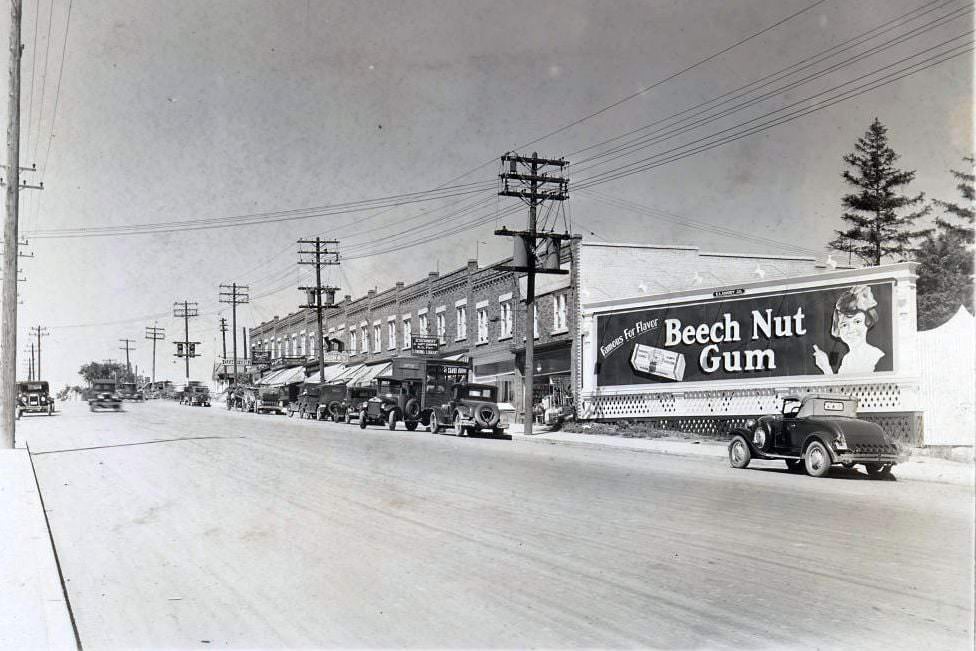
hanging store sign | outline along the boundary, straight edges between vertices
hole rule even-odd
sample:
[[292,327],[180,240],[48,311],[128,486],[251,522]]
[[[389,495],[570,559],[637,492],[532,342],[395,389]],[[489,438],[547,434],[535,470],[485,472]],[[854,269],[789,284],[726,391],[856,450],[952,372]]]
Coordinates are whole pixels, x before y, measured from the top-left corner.
[[416,335],[411,337],[411,352],[416,355],[437,355],[439,348],[439,337],[430,335]]
[[755,297],[715,300],[692,305],[666,306],[597,316],[597,385],[609,386],[790,376],[868,374],[893,370],[893,340],[892,283],[881,283],[824,289],[802,290]]

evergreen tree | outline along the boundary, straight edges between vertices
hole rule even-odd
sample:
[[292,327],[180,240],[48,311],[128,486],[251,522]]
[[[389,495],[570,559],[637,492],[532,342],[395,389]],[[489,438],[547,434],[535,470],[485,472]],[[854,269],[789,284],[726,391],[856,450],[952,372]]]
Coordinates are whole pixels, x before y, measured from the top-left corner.
[[968,244],[972,244],[974,240],[974,217],[973,202],[976,197],[974,190],[974,175],[973,170],[974,158],[970,156],[962,159],[969,164],[967,173],[955,170],[949,170],[960,182],[956,187],[960,192],[967,205],[961,206],[955,203],[934,200],[934,203],[944,209],[947,215],[962,221],[961,225],[947,220],[942,217],[935,218],[936,223],[943,231],[955,234]]
[[[965,223],[973,224],[972,202],[974,197],[973,174],[953,170],[952,174],[961,182],[956,186],[969,206],[940,201],[933,202],[944,209],[948,215],[962,220],[962,225],[937,217],[938,234],[928,236],[917,251],[918,271],[919,276],[916,282],[918,327],[921,331],[937,327],[953,316],[961,304],[973,313],[974,252],[970,245],[974,242],[974,229]],[[966,160],[972,165],[973,158],[967,156]]]
[[876,117],[865,134],[856,141],[854,152],[844,156],[843,161],[854,169],[843,171],[842,176],[847,183],[856,188],[858,192],[845,195],[841,204],[847,209],[841,217],[849,228],[835,231],[837,237],[828,245],[836,250],[851,252],[869,265],[880,265],[886,256],[902,261],[914,250],[913,241],[929,234],[930,230],[910,230],[916,220],[928,213],[929,207],[900,216],[898,211],[923,203],[924,192],[912,197],[900,194],[899,189],[909,184],[915,177],[915,171],[898,170],[893,164],[900,158],[888,145],[887,129]]

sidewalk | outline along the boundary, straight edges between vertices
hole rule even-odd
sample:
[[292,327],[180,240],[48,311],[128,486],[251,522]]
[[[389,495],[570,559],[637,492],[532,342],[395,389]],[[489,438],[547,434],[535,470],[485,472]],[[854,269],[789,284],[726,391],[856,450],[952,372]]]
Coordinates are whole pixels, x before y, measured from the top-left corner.
[[[581,447],[616,449],[648,453],[693,457],[713,458],[717,461],[727,459],[727,442],[703,439],[699,440],[671,439],[664,438],[648,439],[617,436],[550,431],[548,427],[536,425],[532,437],[523,434],[523,424],[512,424],[508,431],[515,440],[534,443],[567,445]],[[893,472],[897,479],[969,485],[976,485],[976,466],[972,463],[952,461],[913,452],[912,456],[908,462],[898,465]]]
[[25,449],[0,450],[0,528],[3,538],[0,548],[0,649],[76,649],[76,643],[61,585],[28,453]]

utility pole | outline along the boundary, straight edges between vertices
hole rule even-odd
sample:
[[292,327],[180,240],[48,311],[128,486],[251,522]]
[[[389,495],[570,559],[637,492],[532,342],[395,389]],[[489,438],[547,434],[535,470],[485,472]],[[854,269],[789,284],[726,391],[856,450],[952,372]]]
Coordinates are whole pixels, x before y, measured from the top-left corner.
[[226,339],[227,327],[226,318],[220,316],[220,321],[219,328],[222,338],[222,359],[226,361]]
[[[323,327],[323,308],[333,306],[336,292],[338,287],[322,286],[321,270],[323,266],[339,265],[339,242],[335,240],[324,240],[317,236],[314,240],[308,239],[298,240],[299,248],[299,265],[315,265],[316,281],[315,287],[298,287],[299,290],[306,292],[306,304],[299,307],[306,308],[312,308],[316,309],[317,339],[316,349],[318,360],[320,380],[324,376]],[[315,247],[311,249],[301,249],[302,245]]]
[[130,345],[136,340],[124,339],[119,339],[124,345],[118,349],[120,350],[124,350],[126,354],[126,381],[132,381],[132,371],[130,363],[130,351],[136,347]]
[[152,357],[152,383],[156,385],[156,342],[166,339],[166,328],[156,328],[156,321],[150,326],[146,326],[146,339],[151,339],[152,341],[153,352]]
[[17,342],[17,302],[18,254],[20,154],[21,59],[22,53],[21,36],[22,0],[10,0],[11,12],[9,46],[10,52],[7,145],[7,160],[8,180],[6,188],[6,210],[4,228],[2,299],[2,320],[0,324],[0,415],[2,434],[0,449],[13,449],[15,441],[17,384],[16,372]]
[[189,318],[199,316],[198,303],[184,300],[183,302],[175,302],[173,314],[174,318],[180,318],[184,319],[185,329],[185,340],[174,342],[177,347],[176,357],[181,357],[185,358],[185,376],[188,384],[190,376],[190,359],[199,356],[196,352],[195,346],[201,342],[193,342],[189,341],[188,326]]
[[242,326],[242,345],[243,359],[246,364],[248,358],[247,335],[247,328]]
[[25,352],[29,351],[28,366],[28,381],[34,381],[34,346],[33,342],[30,342],[29,347]]
[[235,386],[239,384],[239,372],[237,343],[236,308],[238,304],[245,304],[249,303],[249,287],[245,285],[239,285],[235,283],[229,284],[221,284],[219,291],[219,302],[231,304],[232,308],[232,332],[233,336],[232,347],[234,366],[234,382]]
[[46,327],[36,326],[29,330],[29,334],[36,336],[37,342],[37,347],[35,371],[36,379],[42,379],[41,370],[41,337],[45,336],[49,336],[50,333],[48,332]]
[[[528,207],[528,231],[513,231],[503,228],[495,231],[496,235],[515,237],[515,252],[512,265],[497,268],[525,273],[527,281],[526,304],[524,380],[524,433],[531,436],[533,432],[533,404],[534,372],[535,274],[568,274],[569,270],[562,270],[559,265],[560,241],[572,239],[571,235],[537,230],[537,207],[546,201],[562,201],[567,200],[569,179],[544,173],[546,168],[558,168],[559,172],[568,165],[568,161],[540,158],[535,151],[529,157],[508,153],[501,157],[503,171],[499,176],[503,183],[499,196],[519,197]],[[543,245],[541,266],[537,259],[539,255],[538,244]]]

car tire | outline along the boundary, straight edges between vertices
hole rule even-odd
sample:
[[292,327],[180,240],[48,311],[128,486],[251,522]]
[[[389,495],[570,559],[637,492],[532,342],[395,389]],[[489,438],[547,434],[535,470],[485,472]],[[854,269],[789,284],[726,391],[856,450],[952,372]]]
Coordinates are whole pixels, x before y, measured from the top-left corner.
[[461,418],[460,414],[456,413],[454,418],[453,425],[453,432],[455,436],[461,437],[466,435],[466,431]]
[[406,429],[411,432],[416,430],[418,425],[418,421],[406,421],[405,424]]
[[785,462],[786,462],[787,470],[792,473],[798,473],[804,470],[804,459],[786,459]]
[[749,445],[745,439],[740,435],[733,438],[729,445],[729,459],[731,467],[738,469],[743,469],[747,467],[751,460],[751,451]]
[[431,412],[429,416],[429,429],[432,434],[439,434],[442,430],[436,415],[435,413]]
[[824,477],[828,472],[832,463],[829,451],[824,444],[817,440],[813,440],[807,447],[804,454],[804,467],[808,475],[812,477]]
[[367,417],[365,411],[364,411],[360,413],[359,421],[359,425],[360,429],[365,429],[367,424]]
[[390,431],[394,431],[396,429],[397,419],[397,409],[393,409],[388,412],[387,419],[387,426]]
[[421,411],[421,406],[419,400],[415,398],[411,398],[404,404],[404,418],[406,419],[415,420],[419,418]]
[[872,463],[870,464],[865,464],[865,468],[869,476],[874,479],[885,479],[892,476],[891,471],[892,467],[891,464],[886,464]]

